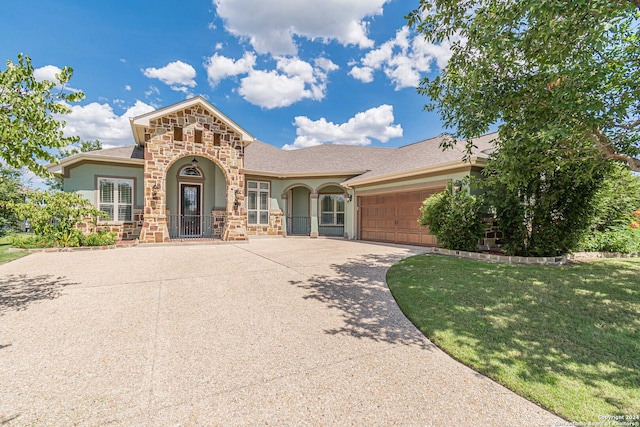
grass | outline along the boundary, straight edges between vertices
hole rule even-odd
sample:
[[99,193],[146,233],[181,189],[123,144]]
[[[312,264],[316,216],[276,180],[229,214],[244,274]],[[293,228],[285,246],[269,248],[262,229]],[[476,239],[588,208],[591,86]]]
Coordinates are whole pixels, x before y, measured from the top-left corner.
[[605,415],[640,416],[640,259],[608,259],[557,267],[528,266],[496,264],[434,255],[420,255],[405,259],[392,267],[387,276],[389,287],[405,314],[425,335],[446,352],[461,362],[486,375],[526,398],[573,422],[600,422]]
[[28,255],[28,252],[17,251],[13,252],[9,250],[11,246],[11,237],[12,236],[8,235],[0,238],[0,265],[8,262],[22,257]]

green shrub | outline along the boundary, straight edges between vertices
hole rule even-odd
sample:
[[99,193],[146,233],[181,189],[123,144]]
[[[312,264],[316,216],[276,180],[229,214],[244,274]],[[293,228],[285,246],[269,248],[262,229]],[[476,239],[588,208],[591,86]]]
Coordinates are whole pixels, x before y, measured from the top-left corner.
[[23,203],[13,203],[11,206],[15,213],[22,219],[28,220],[36,237],[31,244],[42,243],[49,246],[75,247],[80,245],[83,239],[82,233],[75,225],[90,218],[94,225],[98,217],[109,217],[106,213],[97,209],[86,199],[77,193],[49,192],[34,191],[28,194],[28,200]]
[[446,249],[476,251],[479,240],[483,235],[487,225],[482,220],[482,211],[483,201],[481,197],[471,195],[464,191],[459,191],[455,193],[450,189],[443,192],[435,194],[425,200],[420,208],[422,215],[418,221],[422,226],[428,226],[431,234],[435,236],[440,244]]
[[116,233],[103,230],[100,231],[96,232],[83,236],[81,242],[82,246],[106,246],[115,244],[117,238]]
[[53,238],[49,238],[48,236],[43,236],[32,234],[34,235],[23,236],[25,235],[15,235],[11,236],[11,241],[10,243],[12,247],[23,249],[30,249],[43,248],[54,247],[58,246],[57,240]]
[[605,252],[634,253],[640,252],[640,228],[633,228],[627,225],[608,229],[604,231],[597,231],[585,236],[576,249],[582,251]]

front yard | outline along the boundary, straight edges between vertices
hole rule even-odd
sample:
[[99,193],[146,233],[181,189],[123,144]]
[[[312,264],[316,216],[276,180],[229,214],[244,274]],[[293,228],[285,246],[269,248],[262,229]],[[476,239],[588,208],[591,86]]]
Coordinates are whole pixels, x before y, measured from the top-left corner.
[[0,264],[8,262],[22,257],[28,255],[28,252],[16,251],[10,251],[11,245],[11,236],[5,236],[0,239]]
[[454,358],[497,381],[528,399],[573,422],[601,422],[607,415],[640,416],[640,259],[599,260],[560,267],[546,267],[494,264],[434,255],[420,255],[405,259],[392,267],[387,276],[389,287],[407,317],[431,340]]

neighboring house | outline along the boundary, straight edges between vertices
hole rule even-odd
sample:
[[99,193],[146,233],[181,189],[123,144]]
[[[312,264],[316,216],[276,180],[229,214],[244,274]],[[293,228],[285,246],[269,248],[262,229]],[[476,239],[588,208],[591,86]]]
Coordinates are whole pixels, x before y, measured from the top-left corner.
[[448,183],[479,173],[484,166],[495,133],[473,140],[477,148],[469,162],[463,162],[460,147],[444,151],[439,147],[443,137],[437,137],[398,148],[326,145],[287,151],[259,141],[202,97],[191,99],[130,119],[135,145],[76,154],[48,167],[50,171],[63,177],[64,191],[77,191],[112,217],[99,226],[116,231],[121,239],[139,238],[141,242],[167,242],[174,239],[197,238],[218,238],[231,241],[244,240],[256,235],[336,236],[353,239],[423,245],[434,245],[436,239],[418,225],[419,208],[426,197],[445,188]]

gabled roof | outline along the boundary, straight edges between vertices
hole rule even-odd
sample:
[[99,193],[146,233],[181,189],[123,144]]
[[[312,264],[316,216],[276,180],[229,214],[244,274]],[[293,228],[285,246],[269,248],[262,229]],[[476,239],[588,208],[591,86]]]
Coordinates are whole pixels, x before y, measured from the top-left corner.
[[130,123],[133,133],[135,142],[140,145],[144,145],[144,131],[145,127],[149,127],[150,121],[181,110],[198,105],[207,110],[211,114],[217,117],[221,120],[228,126],[241,135],[242,141],[246,146],[256,140],[252,135],[223,113],[210,103],[201,95],[177,103],[136,117],[130,118]]

